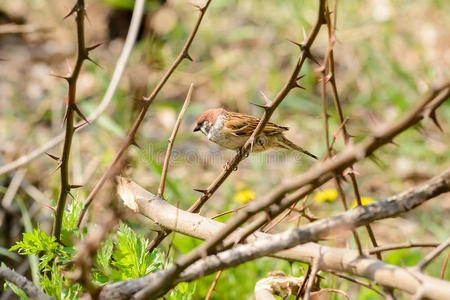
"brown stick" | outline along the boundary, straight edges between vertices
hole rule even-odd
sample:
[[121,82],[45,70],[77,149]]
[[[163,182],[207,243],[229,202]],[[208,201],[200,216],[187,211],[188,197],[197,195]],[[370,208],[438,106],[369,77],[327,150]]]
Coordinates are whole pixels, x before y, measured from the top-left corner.
[[192,82],[188,92],[183,106],[179,114],[170,137],[168,140],[168,145],[165,156],[160,182],[158,190],[158,196],[163,197],[164,193],[166,177],[167,177],[168,167],[171,155],[174,142],[183,117],[186,110],[189,105],[194,85]]
[[437,257],[448,247],[450,246],[450,238],[449,238],[432,251],[421,261],[415,266],[422,271]]
[[217,274],[205,298],[205,300],[209,300],[215,288],[220,277],[223,272],[223,270],[219,270],[217,273]]

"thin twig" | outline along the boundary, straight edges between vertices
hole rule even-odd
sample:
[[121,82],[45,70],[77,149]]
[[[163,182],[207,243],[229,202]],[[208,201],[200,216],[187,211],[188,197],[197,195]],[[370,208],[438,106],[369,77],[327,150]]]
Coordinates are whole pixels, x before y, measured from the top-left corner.
[[191,83],[183,106],[179,114],[170,137],[168,140],[168,144],[165,156],[160,182],[158,190],[158,196],[164,198],[164,193],[166,177],[167,177],[168,167],[171,155],[174,142],[179,128],[185,112],[190,102],[193,89],[194,85],[195,84]]
[[248,204],[245,204],[245,205],[238,207],[234,209],[223,212],[216,215],[212,217],[211,218],[211,219],[215,219],[228,214],[237,212],[238,211],[248,206]]
[[318,261],[316,260],[314,260],[312,264],[311,272],[307,280],[308,281],[305,292],[303,298],[303,300],[309,300],[310,296],[310,294],[314,285],[314,283],[318,270]]
[[309,278],[311,271],[311,266],[309,263],[308,266],[307,271],[304,277],[304,279],[300,288],[296,296],[295,300],[301,299],[300,298],[304,293],[304,289],[308,278]]
[[350,296],[348,294],[341,290],[337,289],[328,288],[324,288],[314,292],[309,293],[312,295],[310,296],[318,296],[323,293],[337,293],[343,295],[346,299],[351,300]]
[[394,250],[411,248],[426,247],[436,247],[440,244],[438,243],[415,243],[410,242],[406,243],[395,244],[379,246],[368,250],[364,252],[366,252],[370,254],[375,254],[379,252],[391,251]]
[[440,279],[444,279],[446,268],[447,267],[450,256],[450,251],[449,251],[444,261],[443,265],[441,269],[440,275]]
[[[143,16],[145,0],[136,0],[134,5],[133,14],[131,20],[130,25],[126,39],[120,55],[115,66],[114,72],[105,94],[101,102],[95,110],[87,117],[89,123],[93,123],[106,110],[110,103],[119,83],[131,52],[134,46]],[[33,161],[63,141],[65,136],[63,132],[52,139],[45,144],[30,152],[7,164],[0,167],[0,175],[7,173],[26,165]],[[73,133],[75,134],[81,132],[85,127],[78,127],[84,124],[84,120],[83,120],[75,124],[75,128],[80,128]]]
[[443,252],[446,248],[450,246],[450,238],[444,242],[442,243],[436,248],[432,251],[421,261],[415,266],[422,271],[429,265],[432,261],[433,260]]
[[382,292],[375,288],[371,283],[367,283],[363,281],[359,280],[356,279],[341,273],[333,271],[327,271],[327,272],[351,282],[355,283],[371,290],[375,292],[384,298],[387,296]]
[[219,270],[221,271],[218,271],[216,276],[207,294],[205,298],[205,300],[209,300],[215,288],[220,277],[223,272],[223,270]]
[[212,0],[208,0],[203,7],[198,7],[199,11],[199,15],[193,28],[182,49],[175,60],[160,80],[149,96],[144,98],[144,104],[139,113],[137,118],[131,127],[125,140],[116,154],[112,162],[103,174],[89,195],[86,200],[86,204],[81,212],[80,217],[77,223],[78,227],[79,227],[91,203],[106,181],[114,174],[115,168],[122,156],[132,144],[136,144],[135,136],[144,118],[149,107],[166,83],[175,70],[184,59],[192,60],[188,51],[198,31],[201,22],[211,1]]

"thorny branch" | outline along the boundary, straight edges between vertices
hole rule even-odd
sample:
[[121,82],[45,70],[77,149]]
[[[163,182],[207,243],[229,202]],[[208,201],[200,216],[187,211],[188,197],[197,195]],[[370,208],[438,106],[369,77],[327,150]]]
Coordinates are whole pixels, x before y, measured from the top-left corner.
[[138,130],[144,118],[149,107],[161,90],[174,71],[184,59],[192,60],[189,54],[189,49],[196,35],[201,22],[211,1],[212,0],[208,0],[203,7],[198,6],[199,12],[198,18],[189,36],[182,49],[173,63],[160,80],[154,89],[148,97],[144,97],[144,104],[139,113],[137,118],[131,127],[127,135],[127,137],[116,154],[112,162],[103,174],[87,198],[85,207],[83,209],[77,224],[79,227],[81,223],[87,211],[87,210],[97,194],[109,178],[115,174],[117,165],[123,155],[132,144],[136,144],[135,137]]
[[[66,17],[66,18],[76,13],[75,17],[77,29],[77,57],[74,69],[70,77],[61,77],[69,83],[65,115],[64,120],[66,124],[63,151],[61,158],[58,159],[61,177],[60,191],[57,203],[53,228],[53,234],[59,242],[64,211],[67,198],[70,193],[71,189],[76,186],[69,184],[69,158],[73,135],[77,128],[89,123],[76,104],[76,93],[77,81],[84,61],[86,60],[93,61],[89,56],[89,52],[101,45],[99,44],[89,47],[85,46],[85,39],[84,24],[86,11],[85,10],[85,4],[84,0],[78,0],[75,5]],[[75,113],[85,122],[76,127],[74,125],[75,117]]]
[[[272,102],[264,93],[261,93],[266,105],[256,105],[264,109],[264,113],[259,123],[251,136],[239,152],[231,161],[227,163],[227,168],[224,169],[215,180],[211,183],[207,189],[194,189],[197,191],[201,192],[202,194],[192,206],[187,211],[196,213],[200,211],[201,207],[206,203],[225,181],[238,166],[241,161],[248,155],[253,143],[269,120],[271,116],[280,103],[284,100],[291,90],[295,88],[302,88],[298,82],[303,76],[299,76],[302,67],[307,58],[313,59],[310,49],[318,34],[323,23],[323,19],[325,0],[321,0],[319,4],[317,21],[308,37],[305,36],[305,41],[301,44],[293,42],[301,48],[301,54],[289,78]],[[158,234],[158,236],[151,242],[151,250],[158,246],[161,242],[171,231],[165,230]]]
[[[90,123],[92,123],[104,112],[111,102],[113,96],[124,71],[127,61],[134,46],[144,11],[144,6],[145,0],[136,0],[135,3],[128,33],[121,53],[117,61],[112,77],[105,94],[101,102],[95,110],[87,118]],[[65,136],[63,132],[52,139],[45,144],[41,146],[29,153],[7,164],[0,167],[0,175],[10,172],[28,164],[63,141]],[[76,123],[75,127],[79,127],[80,128],[73,133],[75,134],[83,130],[85,128],[80,126],[86,122],[83,120]]]

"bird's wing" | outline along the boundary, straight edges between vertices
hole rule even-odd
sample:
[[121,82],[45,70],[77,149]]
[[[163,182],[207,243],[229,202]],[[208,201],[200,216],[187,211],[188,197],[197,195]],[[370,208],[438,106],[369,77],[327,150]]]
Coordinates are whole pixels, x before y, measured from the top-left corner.
[[[232,116],[228,117],[224,124],[223,130],[230,134],[238,136],[250,136],[256,128],[260,120],[260,119],[255,117],[239,114],[233,114]],[[271,135],[280,133],[289,129],[270,122],[268,122],[263,130],[263,134],[267,135]]]

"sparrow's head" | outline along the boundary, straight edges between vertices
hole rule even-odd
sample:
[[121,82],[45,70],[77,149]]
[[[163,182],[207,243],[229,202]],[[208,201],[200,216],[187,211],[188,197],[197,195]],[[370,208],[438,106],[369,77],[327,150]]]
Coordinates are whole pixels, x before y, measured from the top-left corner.
[[196,122],[196,125],[193,131],[196,132],[196,131],[200,131],[207,136],[210,130],[215,124],[220,115],[222,115],[225,111],[225,110],[221,108],[216,108],[218,109],[211,109],[204,112],[200,115]]

